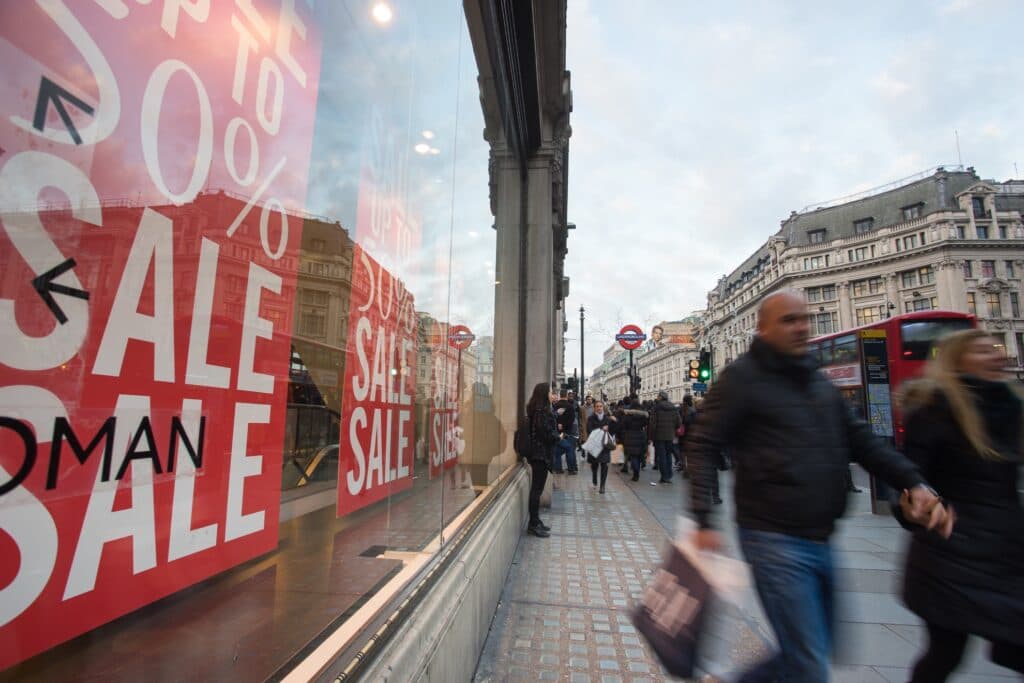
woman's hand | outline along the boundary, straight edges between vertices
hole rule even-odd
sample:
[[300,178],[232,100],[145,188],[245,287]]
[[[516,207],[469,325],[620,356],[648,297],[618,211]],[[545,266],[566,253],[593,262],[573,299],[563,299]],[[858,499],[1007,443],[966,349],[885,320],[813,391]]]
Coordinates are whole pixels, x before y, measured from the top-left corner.
[[607,432],[609,428],[607,427],[609,426],[606,425],[602,426],[602,430],[606,432]]

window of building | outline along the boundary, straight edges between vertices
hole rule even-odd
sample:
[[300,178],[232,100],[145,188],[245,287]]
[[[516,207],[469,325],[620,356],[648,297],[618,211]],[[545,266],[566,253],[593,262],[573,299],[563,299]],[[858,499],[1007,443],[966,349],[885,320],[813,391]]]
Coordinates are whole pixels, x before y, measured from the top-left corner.
[[868,256],[868,247],[859,247],[848,251],[849,262],[855,262],[865,260]]
[[1007,357],[1007,352],[1004,333],[1000,332],[988,332],[994,341],[993,345],[1003,358]]
[[1011,313],[1013,318],[1021,318],[1020,312],[1019,295],[1015,292],[1011,292],[1009,295],[1011,307]]
[[326,328],[326,315],[325,311],[318,309],[304,308],[300,315],[299,333],[304,336],[317,337],[324,337]]
[[836,291],[836,287],[833,283],[833,285],[828,285],[822,286],[821,291],[821,296],[823,301],[832,301],[836,300],[837,296]]
[[815,230],[808,231],[809,243],[814,244],[822,243],[825,241],[826,229],[817,229]]
[[852,282],[852,287],[854,296],[863,296],[871,294],[875,294],[883,291],[884,285],[883,280],[879,277],[875,277]]
[[828,255],[824,256],[817,256],[806,258],[804,260],[804,266],[805,270],[816,269],[824,267],[828,265]]
[[855,234],[862,234],[870,231],[873,227],[874,222],[872,217],[865,218],[854,221]]
[[861,308],[856,310],[856,323],[858,326],[872,323],[884,319],[884,306],[868,306],[870,307]]
[[931,266],[925,266],[917,269],[918,279],[921,285],[934,283],[934,268]]
[[999,239],[1007,239],[1007,229],[1005,225],[998,225],[998,235]]
[[836,312],[821,312],[823,313],[812,314],[812,335],[818,336],[819,335],[829,334],[838,331],[838,316]]
[[910,249],[918,247],[918,235],[908,235],[903,238],[903,243],[904,249]]
[[1015,273],[1014,262],[1011,260],[1006,260],[1005,263],[1005,272],[1007,278],[1015,278]]
[[989,234],[988,227],[983,225],[976,225],[976,233],[977,239],[983,240],[987,240],[989,238]]
[[909,220],[919,218],[922,213],[923,204],[919,203],[914,205],[908,206],[901,209],[904,220]]
[[965,226],[961,225],[957,225],[956,229],[957,239],[965,239]]
[[972,200],[972,205],[973,215],[977,218],[986,218],[987,216],[985,209],[984,202],[983,198],[979,197],[974,197]]
[[310,240],[310,250],[317,252],[322,252],[326,251],[327,243],[325,239],[315,238]]
[[908,312],[930,310],[937,309],[937,297],[918,297],[905,302],[905,311]]
[[972,262],[966,259],[963,263],[963,277],[968,278],[973,278]]
[[968,313],[975,315],[977,314],[976,305],[976,297],[974,292],[968,292],[966,295],[967,301],[967,305]]
[[901,273],[901,283],[902,287],[907,288],[911,287],[916,286],[916,279],[917,281],[916,271],[910,270],[912,271],[905,271]]
[[998,292],[991,292],[986,295],[988,312],[990,318],[1001,318],[1002,316],[1000,296]]
[[991,278],[995,277],[995,260],[981,260],[981,277],[986,278]]
[[1017,351],[1017,362],[1018,366],[1022,365],[1022,361],[1024,361],[1024,333],[1016,333],[1015,335]]

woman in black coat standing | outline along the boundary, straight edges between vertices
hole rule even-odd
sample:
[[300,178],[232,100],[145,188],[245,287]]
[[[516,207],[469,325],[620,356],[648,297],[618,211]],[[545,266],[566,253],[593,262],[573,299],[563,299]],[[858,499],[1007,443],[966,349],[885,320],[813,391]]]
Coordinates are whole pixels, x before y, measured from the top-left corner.
[[[606,412],[603,400],[594,402],[594,411],[591,416],[587,418],[587,432],[591,433],[598,429],[614,436],[617,418]],[[610,460],[610,449],[606,448],[601,451],[600,455],[596,457],[588,455],[588,460],[591,464],[593,485],[598,486],[600,472],[600,493],[604,494]]]
[[968,635],[977,635],[992,642],[991,659],[998,664],[1024,673],[1024,515],[1017,489],[1022,453],[1022,402],[1002,378],[1003,357],[988,334],[978,329],[954,333],[941,341],[925,378],[909,390],[906,402],[906,454],[920,466],[922,475],[939,490],[957,517],[949,540],[916,527],[908,554],[903,595],[906,605],[926,622],[929,638],[928,647],[914,667],[912,683],[944,682],[960,663]]
[[525,414],[529,417],[530,435],[530,449],[528,459],[532,472],[532,479],[528,502],[529,518],[527,533],[540,537],[548,537],[550,528],[542,522],[539,516],[539,507],[540,497],[545,485],[551,460],[550,455],[552,446],[560,439],[552,408],[552,404],[558,397],[550,392],[549,383],[538,383],[534,388],[525,410]]

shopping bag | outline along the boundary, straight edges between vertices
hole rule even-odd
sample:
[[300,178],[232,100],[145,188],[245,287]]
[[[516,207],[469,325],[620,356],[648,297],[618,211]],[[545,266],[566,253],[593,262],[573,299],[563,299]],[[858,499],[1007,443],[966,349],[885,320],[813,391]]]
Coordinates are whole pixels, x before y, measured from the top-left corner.
[[596,458],[600,455],[603,448],[603,443],[605,432],[602,430],[595,430],[591,432],[583,446],[583,450],[591,457]]
[[676,676],[687,678],[692,677],[701,632],[713,594],[711,586],[692,555],[684,550],[681,544],[673,543],[669,547],[664,563],[658,569],[632,616],[633,625],[646,639],[666,670]]
[[610,459],[612,464],[617,464],[621,465],[624,461],[624,452],[622,444],[618,444],[612,451],[610,455]]

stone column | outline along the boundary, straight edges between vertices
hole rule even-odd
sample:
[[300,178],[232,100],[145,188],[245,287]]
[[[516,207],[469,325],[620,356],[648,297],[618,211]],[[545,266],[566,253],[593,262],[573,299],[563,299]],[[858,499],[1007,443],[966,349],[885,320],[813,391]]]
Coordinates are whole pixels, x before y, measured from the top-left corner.
[[937,279],[936,288],[939,297],[938,308],[946,310],[961,311],[966,311],[966,288],[963,278],[957,276],[962,272],[957,260],[942,261],[938,266],[936,275]]
[[[496,416],[509,433],[515,430],[519,399],[517,389],[519,358],[519,300],[521,288],[519,268],[520,234],[521,179],[517,160],[501,148],[494,148],[490,161],[491,203],[495,218],[496,237],[495,270],[495,301],[493,393]],[[530,397],[527,393],[523,398],[524,403]],[[507,450],[511,450],[510,440]]]
[[[896,273],[890,273],[883,276],[885,282],[886,292],[886,302],[884,305],[886,309],[883,314],[883,318],[887,318],[893,315],[897,315],[903,312],[903,301],[900,299],[897,278],[900,276]],[[895,307],[891,310],[887,307],[891,304]]]
[[995,202],[995,195],[991,194],[984,197],[984,204],[991,217],[991,226],[989,238],[992,239],[998,239],[999,235],[999,229],[998,220]]
[[837,285],[839,292],[839,316],[838,329],[843,330],[848,329],[854,326],[854,318],[850,293],[850,281],[842,282]]
[[555,309],[558,303],[555,299],[553,275],[554,266],[551,188],[551,154],[542,150],[528,161],[527,243],[526,326],[523,342],[526,347],[526,363],[525,384],[528,392],[537,382],[550,380],[555,376],[554,355],[553,345],[561,338],[560,330],[555,329]]

